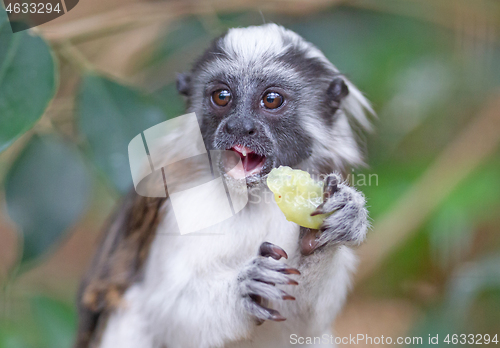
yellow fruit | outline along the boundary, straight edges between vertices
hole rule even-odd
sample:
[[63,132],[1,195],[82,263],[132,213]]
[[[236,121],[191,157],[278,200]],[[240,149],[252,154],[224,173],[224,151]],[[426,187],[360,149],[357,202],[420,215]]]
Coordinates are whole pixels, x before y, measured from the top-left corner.
[[275,200],[281,210],[284,214],[287,220],[294,222],[301,226],[314,229],[318,229],[321,225],[326,215],[319,215],[313,216],[309,215],[323,202],[323,182],[318,182],[311,178],[310,174],[304,171],[296,170],[286,166],[282,166],[275,168],[269,173],[267,180],[267,184],[269,188],[274,194]]

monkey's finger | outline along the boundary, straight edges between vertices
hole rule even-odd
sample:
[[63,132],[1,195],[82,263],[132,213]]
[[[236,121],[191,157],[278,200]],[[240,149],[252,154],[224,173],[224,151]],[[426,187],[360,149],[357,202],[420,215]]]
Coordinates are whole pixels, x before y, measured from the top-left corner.
[[301,254],[305,256],[310,255],[316,250],[325,244],[325,243],[320,242],[321,231],[314,229],[307,228],[301,227],[301,237],[299,245]]
[[314,216],[322,214],[332,214],[336,212],[337,210],[341,209],[346,205],[342,205],[337,208],[328,208],[328,206],[324,206],[327,204],[325,203],[321,203],[316,209],[316,210],[311,213],[310,216]]
[[251,311],[258,319],[265,320],[270,320],[279,322],[284,321],[287,319],[281,315],[278,311],[264,306],[252,301],[251,307],[252,307]]
[[339,210],[343,209],[353,198],[353,189],[348,187],[344,186],[342,190],[340,190],[337,185],[337,193],[334,197],[333,195],[318,206],[315,211],[314,211],[309,215],[313,216],[321,214],[330,214],[334,213]]
[[266,280],[257,278],[254,278],[254,280],[265,283],[266,284],[274,286],[276,285],[276,283],[271,281]]
[[[257,304],[259,304],[264,307],[267,307],[269,302],[268,300],[260,296],[256,296],[250,295],[250,298],[254,300]],[[256,317],[257,322],[257,326],[259,326],[263,324],[266,320],[267,319],[262,318],[258,318]]]
[[323,199],[323,201],[326,201],[336,193],[339,189],[338,185],[340,184],[340,178],[337,174],[328,175],[324,182]]
[[283,268],[278,271],[285,274],[292,274],[301,275],[300,271],[298,269],[294,268]]
[[282,290],[281,289],[282,295],[282,299],[285,300],[295,300],[295,297],[289,294]]
[[310,216],[314,216],[322,214],[325,214],[324,209],[325,202],[324,204],[324,202],[320,204],[310,215]]
[[285,264],[277,261],[271,258],[266,258],[260,257],[253,260],[252,263],[247,272],[249,278],[260,279],[281,284],[285,284],[289,281],[287,277],[280,277],[280,274],[293,274],[300,275],[300,271],[296,268],[292,268]]
[[266,320],[278,321],[282,321],[287,320],[279,312],[273,309],[267,307],[269,301],[265,298],[260,295],[250,295],[246,304],[246,308],[249,313],[256,317],[258,326]]
[[278,272],[274,271],[270,271],[268,272],[264,272],[260,274],[253,277],[253,280],[259,281],[273,286],[277,284],[290,285],[298,285],[298,282],[288,277],[283,273],[278,271]]
[[334,212],[334,209],[330,206],[329,202],[336,192],[340,191],[339,185],[341,182],[341,177],[336,174],[328,175],[324,181],[323,198],[323,202],[309,215],[313,216],[330,213]]
[[[325,219],[319,230],[321,233],[319,238],[323,240],[323,242],[334,243],[348,243],[360,238],[357,234],[363,234],[366,227],[366,219],[362,217],[366,214],[365,210],[359,208],[354,202],[351,202],[345,205],[345,209],[339,211],[333,216],[331,216],[336,218],[329,218]],[[351,223],[347,224],[344,222],[349,221],[349,215],[359,216],[359,218],[352,221]]]
[[280,247],[276,245],[269,242],[265,242],[261,244],[259,251],[259,255],[265,257],[270,257],[276,260],[278,260],[282,257],[288,260],[288,256],[286,252]]
[[337,191],[334,196],[320,204],[316,210],[313,214],[317,213],[324,214],[329,214],[337,212],[343,210],[345,207],[353,202],[357,205],[364,205],[365,201],[364,197],[355,189],[344,184],[340,184]]
[[246,285],[248,294],[255,296],[259,296],[270,300],[274,300],[291,299],[289,294],[286,293],[282,290],[272,285],[265,283],[257,281],[252,281],[254,282],[250,282]]
[[267,308],[267,310],[269,314],[268,319],[274,321],[279,322],[284,321],[287,319],[281,315],[277,310]]

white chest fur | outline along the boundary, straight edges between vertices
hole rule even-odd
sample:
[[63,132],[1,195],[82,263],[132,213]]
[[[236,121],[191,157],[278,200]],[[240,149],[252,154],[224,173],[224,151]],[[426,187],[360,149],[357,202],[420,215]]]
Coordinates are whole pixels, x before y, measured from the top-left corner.
[[[111,316],[102,341],[102,347],[171,347],[290,347],[290,335],[307,336],[328,333],[332,322],[344,302],[349,284],[349,276],[355,264],[355,258],[351,250],[346,247],[324,249],[321,254],[302,257],[298,250],[299,226],[287,221],[274,202],[264,200],[249,205],[232,218],[210,228],[199,235],[179,235],[173,214],[167,203],[167,214],[159,227],[146,264],[142,281],[130,287],[125,295],[125,305]],[[297,287],[286,285],[281,288],[296,297],[296,301],[280,301],[270,304],[288,319],[284,323],[266,322],[261,326],[256,326],[254,321],[244,310],[240,303],[241,297],[237,290],[238,271],[257,255],[260,244],[266,240],[281,247],[288,253],[290,259],[282,261],[301,270],[302,275],[295,278],[299,283]]]

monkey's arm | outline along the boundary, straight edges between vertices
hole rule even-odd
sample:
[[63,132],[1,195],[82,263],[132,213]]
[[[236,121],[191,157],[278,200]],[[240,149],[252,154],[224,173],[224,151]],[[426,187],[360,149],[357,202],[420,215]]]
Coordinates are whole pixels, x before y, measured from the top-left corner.
[[301,227],[300,238],[300,248],[303,255],[309,255],[318,249],[330,244],[343,245],[358,245],[365,239],[366,233],[369,226],[368,215],[365,198],[362,193],[342,182],[341,176],[335,173],[328,175],[325,180],[324,195],[324,202],[310,215],[328,214],[320,228],[317,230]]
[[161,207],[166,198],[149,198],[138,196],[133,190],[127,197],[111,219],[101,238],[98,249],[95,254],[90,267],[81,284],[77,298],[78,304],[79,324],[75,348],[85,348],[90,346],[94,340],[99,337],[110,312],[119,305],[123,294],[127,289],[140,275],[141,268],[147,256],[150,244],[153,239],[156,229],[161,217]]

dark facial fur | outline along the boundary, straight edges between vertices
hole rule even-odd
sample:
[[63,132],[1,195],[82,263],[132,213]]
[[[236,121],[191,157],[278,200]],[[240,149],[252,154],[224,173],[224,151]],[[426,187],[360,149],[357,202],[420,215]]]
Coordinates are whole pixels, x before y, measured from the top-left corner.
[[[233,30],[214,41],[212,45],[195,64],[190,74],[179,74],[177,85],[179,92],[187,97],[188,109],[197,115],[207,149],[230,149],[237,145],[244,146],[260,156],[265,156],[265,161],[261,171],[253,176],[253,180],[262,178],[273,168],[281,165],[299,167],[305,162],[322,170],[331,170],[335,168],[323,168],[325,163],[334,163],[327,158],[318,162],[313,155],[325,135],[325,130],[335,126],[336,115],[342,100],[348,95],[349,90],[343,78],[315,47],[301,39],[298,35],[275,25],[256,27],[255,34],[247,31],[243,36]],[[284,99],[283,104],[275,109],[268,109],[261,102],[267,92],[278,92]],[[224,106],[217,105],[212,98],[213,93],[222,89],[231,92],[231,98],[228,104]],[[249,43],[248,36],[254,34]],[[261,35],[268,32],[268,38]]]

